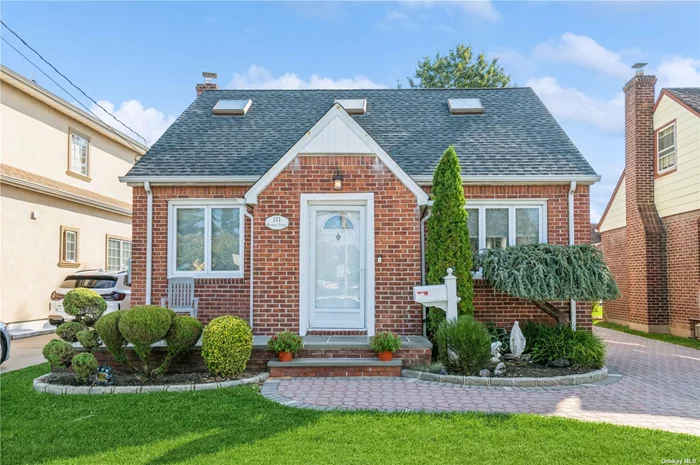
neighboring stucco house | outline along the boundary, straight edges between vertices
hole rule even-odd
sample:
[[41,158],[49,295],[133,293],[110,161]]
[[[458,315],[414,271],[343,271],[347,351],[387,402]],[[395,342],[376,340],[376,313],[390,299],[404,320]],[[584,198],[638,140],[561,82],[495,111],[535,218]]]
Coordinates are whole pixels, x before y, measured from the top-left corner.
[[626,141],[625,168],[598,227],[602,237],[602,248],[607,263],[614,274],[621,292],[621,299],[604,303],[604,319],[641,330],[689,336],[694,333],[694,326],[700,319],[700,88],[666,88],[655,101],[655,76],[636,75],[624,88],[625,94]]
[[[210,83],[198,86],[198,97],[122,180],[133,187],[134,222],[133,227],[132,298],[134,303],[158,303],[167,293],[169,277],[194,277],[201,320],[231,313],[251,322],[254,333],[262,336],[286,329],[306,335],[370,335],[387,329],[406,336],[423,334],[423,308],[413,301],[413,287],[422,283],[422,233],[429,210],[432,175],[443,152],[452,144],[460,158],[473,248],[479,249],[540,241],[561,244],[590,242],[589,186],[600,179],[530,88],[421,90],[218,90]],[[475,285],[476,318],[510,326],[515,319],[550,319],[531,304],[498,293],[477,278]],[[579,326],[591,327],[588,307],[579,316]]]
[[119,182],[118,177],[133,165],[137,156],[145,153],[146,147],[36,84],[3,66],[0,71],[1,82],[0,143],[1,156],[0,173],[1,268],[2,290],[0,319],[15,328],[40,329],[47,320],[50,295],[66,275],[78,270],[91,269],[117,270],[126,266],[130,253],[131,227],[131,189]]

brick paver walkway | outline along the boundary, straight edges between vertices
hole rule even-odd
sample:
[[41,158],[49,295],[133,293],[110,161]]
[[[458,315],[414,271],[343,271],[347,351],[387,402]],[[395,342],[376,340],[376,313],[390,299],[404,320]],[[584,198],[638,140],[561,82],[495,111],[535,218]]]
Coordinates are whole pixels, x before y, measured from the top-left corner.
[[700,435],[700,351],[682,347],[602,328],[596,328],[595,332],[606,341],[608,349],[607,364],[623,375],[620,381],[598,385],[567,386],[552,388],[508,388],[464,386],[416,380],[409,378],[354,379],[350,378],[301,378],[267,381],[263,387],[263,394],[267,397],[291,406],[325,409],[365,409],[388,410],[471,411],[511,413],[532,413],[650,428]]

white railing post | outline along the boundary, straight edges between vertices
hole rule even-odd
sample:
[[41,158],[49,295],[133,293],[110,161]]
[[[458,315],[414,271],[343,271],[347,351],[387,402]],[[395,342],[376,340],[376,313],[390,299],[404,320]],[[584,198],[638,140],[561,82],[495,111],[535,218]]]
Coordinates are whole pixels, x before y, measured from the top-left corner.
[[447,271],[448,275],[444,277],[445,284],[447,293],[447,301],[446,318],[449,320],[456,320],[458,315],[457,306],[459,300],[457,297],[457,277],[453,275],[453,269],[448,267]]

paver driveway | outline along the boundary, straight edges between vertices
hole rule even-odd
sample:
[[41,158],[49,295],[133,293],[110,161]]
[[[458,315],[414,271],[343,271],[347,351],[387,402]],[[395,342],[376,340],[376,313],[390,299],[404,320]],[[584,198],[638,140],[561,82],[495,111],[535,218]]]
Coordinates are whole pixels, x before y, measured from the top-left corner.
[[391,410],[406,410],[471,411],[513,413],[533,413],[651,428],[700,435],[700,351],[597,327],[595,332],[606,341],[608,349],[607,364],[622,373],[621,381],[597,386],[568,386],[553,388],[492,388],[454,385],[416,380],[409,378],[360,379],[344,378],[300,378],[268,381],[263,388],[264,395],[290,405],[308,405],[318,408],[345,408]]

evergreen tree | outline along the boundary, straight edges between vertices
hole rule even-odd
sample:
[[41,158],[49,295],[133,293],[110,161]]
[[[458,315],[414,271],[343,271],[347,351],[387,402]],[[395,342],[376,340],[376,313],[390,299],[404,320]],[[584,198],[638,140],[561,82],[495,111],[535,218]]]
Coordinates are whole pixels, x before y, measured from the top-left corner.
[[556,320],[559,325],[569,325],[569,313],[557,307],[553,302],[570,301],[596,301],[617,299],[620,295],[613,276],[604,262],[602,253],[594,247],[588,244],[568,246],[548,244],[532,244],[508,247],[503,249],[486,249],[480,257],[479,263],[483,270],[483,278],[496,290],[529,301]]
[[427,284],[441,284],[448,268],[452,268],[457,279],[457,295],[462,299],[458,305],[459,314],[473,314],[473,279],[471,274],[472,262],[472,253],[470,245],[464,194],[460,175],[461,169],[455,150],[451,145],[443,155],[434,173],[431,195],[433,200],[431,215],[427,222],[428,232],[426,246]]

